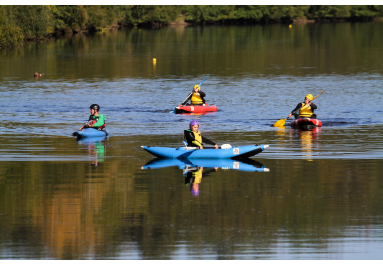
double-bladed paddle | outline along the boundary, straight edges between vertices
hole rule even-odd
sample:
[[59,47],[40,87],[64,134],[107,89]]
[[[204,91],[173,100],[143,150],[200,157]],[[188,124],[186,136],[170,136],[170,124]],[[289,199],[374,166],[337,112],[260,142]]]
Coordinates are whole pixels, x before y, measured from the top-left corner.
[[[288,118],[278,120],[273,126],[276,127],[283,127],[285,125],[285,121],[290,117],[286,117]],[[301,109],[306,107],[308,105],[304,105],[306,106],[303,106],[291,114],[293,114],[293,115],[299,112]],[[313,100],[323,93],[325,90],[322,91],[322,92],[315,97],[314,96]]]

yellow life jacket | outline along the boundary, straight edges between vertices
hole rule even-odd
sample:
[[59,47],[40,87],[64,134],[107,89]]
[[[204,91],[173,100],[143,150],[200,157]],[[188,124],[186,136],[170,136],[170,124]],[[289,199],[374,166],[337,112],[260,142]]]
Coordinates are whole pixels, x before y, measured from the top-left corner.
[[302,103],[303,107],[301,108],[299,112],[299,116],[310,117],[313,115],[313,110],[312,112],[311,106],[305,107],[307,105],[304,103]]
[[201,183],[202,177],[202,173],[200,169],[198,169],[198,170],[192,173],[192,174],[194,178],[194,182],[192,183]]
[[[194,142],[193,140],[193,144],[198,145],[196,146],[201,146],[202,144],[202,137],[200,132],[199,131],[195,132],[191,130],[185,130],[191,132],[192,132],[194,136],[195,140]],[[185,136],[185,141],[187,140]]]
[[203,99],[201,98],[200,93],[193,93],[191,99],[191,104],[203,104]]

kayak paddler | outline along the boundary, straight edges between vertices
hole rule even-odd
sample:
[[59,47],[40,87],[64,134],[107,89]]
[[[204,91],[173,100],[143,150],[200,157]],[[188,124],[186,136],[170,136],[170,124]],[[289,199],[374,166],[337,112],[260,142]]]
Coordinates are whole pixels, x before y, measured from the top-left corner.
[[192,105],[203,105],[205,102],[204,98],[206,95],[201,89],[199,85],[197,83],[193,88],[193,90],[187,97],[179,106],[180,107],[186,104],[189,100],[190,98],[191,104]]
[[196,147],[200,149],[203,149],[203,143],[214,145],[214,149],[218,149],[218,145],[212,141],[202,136],[200,131],[199,130],[199,122],[196,120],[194,120],[190,122],[190,129],[186,130],[184,130],[184,138],[187,143],[189,147]]
[[99,113],[100,107],[98,104],[92,104],[90,107],[90,112],[91,114],[87,123],[83,126],[79,128],[79,131],[83,130],[83,128],[94,128],[99,130],[103,130],[106,126],[106,121],[105,116]]
[[316,114],[314,114],[314,110],[317,109],[317,105],[316,105],[310,101],[314,100],[312,94],[307,94],[304,100],[304,102],[299,103],[292,112],[288,115],[289,119],[293,114],[291,113],[297,112],[295,111],[299,110],[299,112],[294,114],[295,119],[304,118],[311,118],[316,119]]

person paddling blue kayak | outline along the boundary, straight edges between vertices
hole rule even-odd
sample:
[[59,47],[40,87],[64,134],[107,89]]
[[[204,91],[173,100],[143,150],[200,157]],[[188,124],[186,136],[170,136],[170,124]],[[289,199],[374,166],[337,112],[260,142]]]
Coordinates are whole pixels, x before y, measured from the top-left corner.
[[184,131],[184,137],[189,147],[196,147],[200,149],[203,149],[203,143],[214,145],[214,149],[218,149],[218,145],[212,141],[202,136],[200,131],[199,130],[199,123],[197,120],[193,120],[192,122],[191,120],[189,127],[191,129],[185,130]]
[[81,127],[80,126],[79,131],[83,130],[85,128],[93,128],[98,130],[102,130],[105,129],[106,125],[106,121],[105,116],[99,113],[100,107],[98,104],[92,104],[90,107],[90,112],[91,114],[87,123]]

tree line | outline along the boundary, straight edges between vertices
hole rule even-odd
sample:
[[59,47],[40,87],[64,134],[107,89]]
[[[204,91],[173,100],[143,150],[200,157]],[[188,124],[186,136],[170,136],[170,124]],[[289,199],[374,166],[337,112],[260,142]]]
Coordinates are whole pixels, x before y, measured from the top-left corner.
[[42,39],[66,33],[93,32],[106,30],[115,27],[156,27],[165,26],[171,23],[210,24],[233,24],[280,23],[290,23],[295,19],[318,21],[369,21],[373,19],[383,17],[383,6],[373,5],[342,5],[338,6],[312,5],[303,6],[283,5],[270,6],[240,5],[196,5],[190,6],[164,5],[152,6],[148,5],[142,6],[138,5],[114,6],[88,6],[84,5],[70,6],[49,5],[19,6],[9,5],[0,7],[0,47],[18,45],[25,41]]

